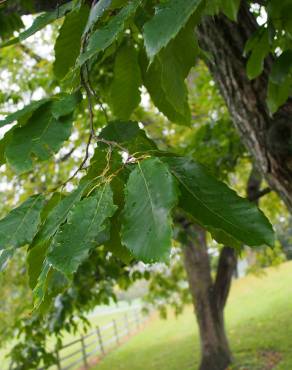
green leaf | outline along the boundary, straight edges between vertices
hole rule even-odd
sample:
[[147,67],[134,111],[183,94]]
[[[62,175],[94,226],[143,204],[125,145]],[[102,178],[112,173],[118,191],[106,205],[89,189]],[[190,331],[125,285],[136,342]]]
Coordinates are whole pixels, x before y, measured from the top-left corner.
[[[108,141],[112,141],[117,143],[121,146],[126,149],[133,154],[136,152],[145,152],[149,151],[158,150],[154,142],[146,136],[145,130],[140,129],[138,123],[133,121],[111,121],[101,132],[99,137],[104,139]],[[107,148],[106,144],[102,143],[98,145],[102,148]],[[120,150],[119,148],[116,149]]]
[[168,258],[171,246],[171,241],[172,233],[170,212],[175,205],[177,200],[177,192],[176,183],[173,177],[170,173],[166,165],[161,162],[158,158],[149,158],[137,164],[135,169],[131,173],[127,182],[121,232],[122,242],[131,252],[136,257],[145,262],[164,261]]
[[39,307],[43,301],[46,293],[47,285],[47,280],[49,272],[51,268],[49,264],[45,263],[38,278],[37,283],[33,291],[34,301],[34,309],[40,308]]
[[83,35],[84,36],[91,30],[98,21],[104,14],[105,12],[110,6],[112,2],[112,0],[100,0],[92,7],[91,8],[87,23],[84,30]]
[[37,109],[46,103],[50,100],[49,98],[45,98],[38,101],[34,101],[22,109],[15,112],[7,116],[4,120],[0,120],[0,127],[13,123],[14,121],[18,121],[24,123],[26,122]]
[[271,113],[275,113],[278,109],[281,106],[285,103],[290,95],[290,94],[292,83],[291,77],[287,78],[286,78],[284,82],[280,84],[274,84],[270,79],[268,85],[267,102],[269,109]]
[[51,156],[59,150],[65,140],[69,138],[71,131],[73,118],[72,114],[56,119],[54,116],[54,103],[48,102],[36,110],[27,122],[25,126],[14,129],[5,149],[5,155],[8,162],[15,172],[19,174],[32,170],[33,166],[32,156],[34,156],[41,161],[49,159]]
[[134,110],[140,103],[140,93],[139,88],[141,84],[141,74],[138,62],[138,55],[136,49],[131,45],[123,45],[118,51],[115,60],[113,81],[110,87],[110,100],[114,115],[120,119],[128,119]]
[[113,195],[109,183],[99,187],[94,195],[84,199],[75,205],[75,207],[70,211],[67,222],[59,230],[53,240],[48,257],[48,262],[54,267],[69,277],[75,272],[82,261],[86,259],[90,250],[96,245],[95,240],[100,233],[105,227],[105,221],[112,216],[117,207],[113,203]]
[[74,10],[67,15],[61,28],[57,39],[55,45],[55,51],[54,74],[58,79],[62,79],[74,65],[77,58],[80,52],[81,44],[81,38],[87,19],[89,12],[88,6],[82,6],[79,10]]
[[8,263],[10,258],[12,258],[13,255],[15,251],[15,249],[5,249],[0,251],[0,273],[5,270],[6,267]]
[[185,80],[188,75],[190,70],[195,64],[198,50],[195,37],[193,24],[190,24],[182,30],[174,40],[163,50],[161,52],[158,57],[161,64],[161,84],[167,99],[178,114],[182,117],[184,117],[184,121],[181,123],[190,124],[191,118],[191,114],[188,102],[188,92]]
[[188,23],[179,33],[174,40],[171,41],[166,48],[162,50],[152,64],[148,68],[146,58],[142,59],[143,82],[157,108],[170,120],[176,123],[189,125],[191,120],[191,114],[188,102],[188,92],[185,80],[188,75],[191,68],[195,65],[198,53],[198,47],[194,32],[194,20],[192,19]]
[[37,245],[33,245],[33,247],[29,249],[26,260],[28,276],[29,284],[30,288],[33,289],[37,286],[38,279],[41,273],[43,264],[45,260],[48,248],[49,248],[50,242],[51,241],[43,241]]
[[[198,223],[212,233],[215,237],[221,235],[219,242],[223,242],[231,237],[249,246],[255,246],[265,244],[272,246],[274,243],[274,233],[271,224],[261,211],[252,203],[247,200],[240,197],[224,183],[219,181],[208,173],[204,167],[185,157],[175,158],[164,158],[163,161],[168,164],[173,174],[179,182],[181,195],[179,205],[182,209],[189,213]],[[222,240],[224,233],[229,237]]]
[[251,40],[249,40],[245,48],[245,50],[247,53],[251,47],[252,49],[251,54],[248,60],[246,68],[247,68],[247,75],[249,79],[254,79],[262,73],[264,65],[264,60],[270,51],[269,32],[267,28],[261,28],[253,35]]
[[17,32],[24,27],[20,14],[17,14],[17,12],[9,12],[1,11],[1,4],[0,6],[0,32],[1,38],[2,40],[7,39],[13,36],[14,32],[18,31]]
[[81,66],[89,59],[100,52],[103,51],[113,43],[124,29],[125,28],[125,24],[133,14],[134,14],[141,2],[141,0],[133,0],[127,4],[129,5],[124,6],[122,10],[108,22],[108,24],[102,28],[96,30],[89,38],[88,44],[84,53],[80,55],[77,62],[77,66]]
[[41,272],[43,263],[45,259],[52,238],[59,228],[66,220],[69,212],[76,203],[79,202],[89,183],[89,181],[85,181],[80,183],[77,189],[63,199],[59,193],[53,198],[53,202],[55,205],[47,215],[43,224],[34,239],[27,256],[27,260],[29,283],[32,289],[35,287],[38,278]]
[[95,184],[98,178],[104,179],[108,176],[112,175],[113,173],[118,172],[123,166],[122,158],[120,154],[116,150],[112,150],[105,146],[105,150],[102,149],[98,146],[95,150],[93,157],[91,158],[90,165],[88,169],[87,173],[84,179],[92,181],[92,186],[95,187]]
[[18,207],[14,209],[4,218],[0,222],[0,249],[6,249],[17,248],[27,244],[31,243],[34,237],[37,232],[41,219],[40,214],[42,210],[44,203],[44,197],[41,195],[36,195],[30,197],[23,203]]
[[82,95],[81,95],[80,91],[78,91],[72,94],[60,94],[53,98],[52,101],[52,114],[55,119],[59,119],[59,118],[67,116],[73,112],[82,99]]
[[104,244],[105,248],[110,251],[113,255],[122,261],[126,264],[129,264],[130,262],[133,258],[129,250],[122,244],[121,237],[121,212],[119,212],[111,219],[110,228],[110,237],[108,241]]
[[43,28],[57,19],[63,17],[67,12],[71,10],[73,5],[73,1],[71,1],[67,3],[58,7],[53,11],[41,14],[41,15],[36,18],[35,19],[32,25],[27,29],[19,34],[19,36],[9,40],[0,44],[0,47],[6,47],[25,40]]
[[283,17],[283,27],[284,29],[290,37],[291,39],[292,35],[292,17],[291,19],[292,4],[289,4],[289,5],[283,8],[283,13],[282,11]]
[[292,20],[291,16],[292,6],[291,0],[283,0],[280,2],[275,0],[271,0],[267,3],[267,7],[269,18],[272,20],[274,27],[282,30],[285,31],[285,36],[288,36],[291,40],[292,32]]
[[35,111],[46,103],[53,101],[52,108],[52,113],[55,118],[58,119],[63,116],[70,114],[74,109],[77,104],[81,101],[81,96],[80,91],[72,94],[61,94],[57,95],[52,98],[45,98],[37,101],[33,101],[33,102],[21,109],[8,115],[4,120],[0,120],[0,127],[10,124],[16,121],[21,125],[23,125],[30,119],[32,115]]
[[114,202],[118,207],[118,209],[113,216],[110,221],[110,235],[108,240],[104,244],[105,248],[111,252],[114,256],[118,258],[125,263],[129,264],[133,257],[128,249],[122,244],[121,239],[121,227],[122,211],[124,207],[124,190],[125,184],[128,179],[128,171],[125,169],[117,174],[113,179],[111,183],[112,188],[114,193]]
[[285,83],[286,78],[290,75],[292,68],[292,50],[286,50],[274,61],[270,75],[270,81],[275,84],[280,84]]
[[159,110],[161,112],[171,121],[180,124],[188,124],[189,122],[188,117],[187,119],[176,111],[172,104],[168,101],[167,96],[162,86],[161,75],[162,77],[162,69],[161,62],[157,59],[152,63],[147,70],[147,62],[146,58],[143,58],[142,65],[143,83],[151,97],[152,101]]
[[167,46],[167,45],[179,32],[186,24],[189,19],[198,8],[201,3],[201,0],[169,0],[157,7],[155,14],[144,26],[143,33],[146,50],[148,56],[151,62],[162,48]]
[[54,297],[61,293],[68,287],[69,283],[68,279],[62,273],[55,269],[46,261],[45,261],[40,275],[37,281],[37,285],[35,287],[33,291],[34,301],[34,310],[38,310],[43,314],[47,312],[50,307]]
[[85,181],[80,183],[76,190],[75,190],[65,197],[60,199],[61,200],[57,204],[51,211],[48,215],[37,236],[37,240],[41,240],[45,241],[51,238],[56,232],[60,226],[60,225],[64,223],[67,217],[69,212],[72,208],[74,206],[78,203],[83,195],[89,184],[89,181]]
[[237,16],[240,4],[240,0],[221,0],[220,3],[220,7],[223,13],[232,20],[235,21],[237,21]]

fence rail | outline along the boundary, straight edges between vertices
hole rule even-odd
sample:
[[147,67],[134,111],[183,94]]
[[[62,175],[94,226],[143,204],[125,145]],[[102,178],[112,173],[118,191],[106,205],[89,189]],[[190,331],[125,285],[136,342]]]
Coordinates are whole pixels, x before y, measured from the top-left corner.
[[[122,343],[122,341],[137,331],[147,319],[150,315],[142,315],[141,308],[136,308],[130,309],[125,314],[118,318],[112,319],[112,321],[104,325],[97,326],[87,334],[81,335],[73,341],[65,344],[62,347],[55,350],[57,360],[57,364],[50,367],[51,370],[55,369],[60,370],[72,370],[80,367],[89,368],[89,360],[95,357],[103,357],[111,350]],[[47,370],[47,368],[39,368],[39,370]],[[64,350],[66,350],[66,354],[64,354]]]

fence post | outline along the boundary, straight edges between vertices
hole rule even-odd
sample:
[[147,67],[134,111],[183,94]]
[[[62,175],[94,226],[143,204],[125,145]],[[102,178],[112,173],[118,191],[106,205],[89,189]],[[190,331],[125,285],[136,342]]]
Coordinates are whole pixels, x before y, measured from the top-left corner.
[[56,365],[58,370],[61,370],[61,365],[60,360],[59,351],[57,348],[55,352],[56,352],[57,365],[56,363]]
[[82,350],[82,353],[84,365],[87,369],[88,368],[87,357],[86,353],[86,349],[83,335],[81,335],[80,338]]
[[99,345],[102,355],[105,355],[105,350],[103,344],[101,332],[99,326],[96,327],[98,339],[99,343]]
[[116,339],[117,345],[119,345],[119,339],[117,326],[116,321],[117,320],[113,319],[113,323],[114,331]]
[[128,336],[130,336],[130,327],[128,317],[128,315],[129,314],[125,313],[125,328],[126,326]]

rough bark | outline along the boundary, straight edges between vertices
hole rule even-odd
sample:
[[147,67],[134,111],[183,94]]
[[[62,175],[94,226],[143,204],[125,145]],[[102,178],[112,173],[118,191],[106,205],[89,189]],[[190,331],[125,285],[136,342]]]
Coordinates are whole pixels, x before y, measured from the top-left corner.
[[224,247],[222,251],[218,268],[217,278],[215,284],[212,281],[209,257],[206,242],[206,231],[200,227],[188,222],[186,219],[181,219],[180,223],[186,233],[188,242],[184,247],[184,261],[194,305],[195,311],[200,333],[201,353],[201,357],[200,370],[225,370],[231,362],[232,359],[225,331],[223,310],[228,294],[235,265],[234,251],[229,248]]
[[247,1],[242,1],[237,24],[231,21],[222,15],[204,18],[198,30],[200,46],[212,56],[207,63],[213,77],[217,83],[224,98],[234,122],[246,146],[255,159],[258,168],[264,176],[272,189],[276,190],[292,212],[292,155],[286,149],[292,134],[292,102],[291,98],[273,117],[269,113],[266,103],[268,76],[271,64],[271,58],[266,61],[264,71],[260,77],[250,81],[246,74],[246,60],[243,56],[244,47],[248,39],[258,27],[253,15],[249,11]]

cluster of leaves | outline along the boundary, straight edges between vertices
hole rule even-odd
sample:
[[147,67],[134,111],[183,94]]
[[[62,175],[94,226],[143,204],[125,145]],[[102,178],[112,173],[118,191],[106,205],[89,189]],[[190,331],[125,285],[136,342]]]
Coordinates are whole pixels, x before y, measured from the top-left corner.
[[[40,194],[31,197],[1,220],[0,227],[2,258],[9,257],[16,248],[29,244],[28,261],[31,286],[34,290],[36,308],[44,305],[66,287],[79,266],[88,256],[89,251],[101,244],[108,245],[112,252],[116,251],[121,258],[131,259],[131,255],[145,262],[164,261],[168,258],[171,245],[171,213],[176,205],[188,213],[199,223],[210,231],[217,240],[228,243],[232,238],[248,245],[273,244],[273,234],[271,226],[260,211],[247,201],[239,197],[224,184],[212,177],[202,166],[188,158],[173,156],[155,149],[155,145],[134,122],[110,122],[98,137],[103,141],[99,143],[86,174],[75,191],[68,195],[55,192],[47,198]],[[104,141],[119,143],[118,149],[106,149]],[[124,163],[119,152],[123,148],[128,154],[128,158]]]
[[291,26],[292,22],[291,17],[292,2],[289,0],[279,2],[275,0],[270,0],[265,7],[258,6],[254,9],[256,14],[260,19],[262,24],[246,43],[245,52],[249,56],[247,64],[247,74],[250,80],[260,76],[263,71],[265,60],[269,60],[269,63],[272,63],[271,72],[269,78],[267,102],[271,112],[275,113],[281,105],[285,103],[290,95],[292,79],[291,69],[292,53],[291,44],[292,30]]
[[[54,71],[61,83],[76,91],[72,94],[64,93],[33,102],[21,110],[9,115],[1,122],[2,126],[17,121],[1,141],[1,161],[8,164],[18,175],[32,170],[35,162],[47,160],[57,152],[70,135],[75,110],[81,98],[80,87],[84,89],[88,103],[90,132],[85,158],[76,173],[88,164],[89,147],[94,139],[97,144],[94,155],[76,189],[69,194],[57,191],[33,195],[0,221],[1,264],[5,263],[19,247],[29,245],[27,257],[30,285],[34,292],[35,308],[45,310],[56,295],[67,289],[79,267],[97,246],[102,245],[124,261],[129,262],[133,258],[146,262],[167,261],[170,251],[172,235],[172,217],[176,209],[180,208],[211,233],[218,242],[235,245],[235,240],[247,245],[273,244],[273,231],[269,222],[258,209],[208,173],[200,164],[189,158],[162,151],[146,135],[137,123],[128,119],[140,101],[140,85],[146,87],[155,105],[169,120],[181,124],[190,124],[191,117],[185,80],[199,53],[195,39],[194,28],[205,10],[205,2],[197,0],[179,1],[171,0],[155,9],[151,0],[145,7],[140,0],[119,3],[100,0],[89,9],[87,4],[80,1],[69,2],[51,12],[45,13],[36,18],[30,28],[20,33],[17,37],[4,42],[1,46],[9,46],[24,40],[57,18],[66,16],[56,41]],[[94,126],[93,99],[100,103],[96,89],[101,91],[102,99],[109,105],[116,120],[108,122],[98,135]],[[238,4],[230,9],[223,1],[218,6],[234,18]]]

